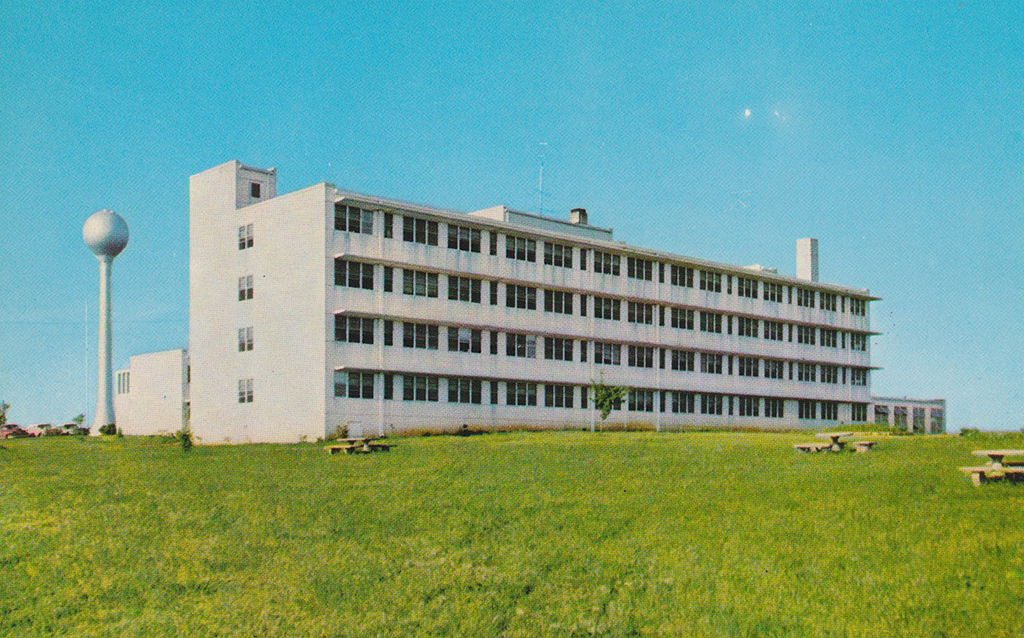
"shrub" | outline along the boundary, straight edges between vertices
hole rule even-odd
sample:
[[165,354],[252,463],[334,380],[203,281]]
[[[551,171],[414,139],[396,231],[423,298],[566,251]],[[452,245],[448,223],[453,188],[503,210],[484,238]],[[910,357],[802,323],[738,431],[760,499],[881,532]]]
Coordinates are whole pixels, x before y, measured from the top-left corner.
[[116,424],[108,424],[100,427],[98,432],[102,435],[115,435],[117,431]]
[[979,430],[974,428],[964,428],[960,430],[959,436],[964,437],[977,437],[981,434]]
[[189,453],[193,447],[193,443],[190,430],[187,428],[183,428],[175,433],[175,438],[180,442],[183,453]]

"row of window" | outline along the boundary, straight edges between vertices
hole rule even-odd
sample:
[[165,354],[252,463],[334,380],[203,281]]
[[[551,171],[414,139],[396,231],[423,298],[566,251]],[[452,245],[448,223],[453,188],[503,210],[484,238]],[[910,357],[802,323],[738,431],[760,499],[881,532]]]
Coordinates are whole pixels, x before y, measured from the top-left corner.
[[[787,291],[787,302],[792,305],[795,287],[797,305],[831,311],[837,311],[837,298],[841,312],[846,312],[847,301],[852,314],[862,316],[866,315],[866,302],[862,300],[802,287],[784,285],[741,276],[725,275],[725,292],[730,295],[735,278],[737,295],[755,299],[760,296],[766,301],[783,302],[783,288]],[[373,212],[359,207],[335,203],[335,230],[372,235],[373,229]],[[587,270],[588,249],[555,242],[544,241],[543,264],[573,269],[573,252],[578,253],[580,270]],[[438,246],[439,222],[403,215],[403,241]],[[476,253],[481,253],[481,231],[477,228],[448,223],[448,248]],[[665,283],[666,263],[627,255],[626,276],[639,280],[654,281],[656,271],[658,282]],[[505,256],[509,259],[531,262],[537,262],[537,240],[513,234],[505,234]],[[593,270],[598,273],[619,276],[621,272],[621,255],[590,249],[593,256]],[[694,287],[694,268],[669,263],[669,282],[677,286]],[[698,282],[700,290],[722,293],[723,274],[700,269]],[[384,213],[383,230],[385,238],[393,237],[393,213]],[[490,254],[497,256],[498,233],[490,231]],[[247,237],[248,247],[252,245],[251,224]],[[240,249],[244,248],[242,241],[243,226],[239,231]]]
[[[691,413],[777,418],[785,418],[785,399],[771,397],[743,396],[683,391],[629,388],[625,400],[625,408],[633,412]],[[505,404],[509,406],[539,406],[543,395],[543,407],[588,409],[589,387],[566,384],[543,384],[534,382],[485,380],[461,377],[446,377],[448,403],[484,404],[484,386],[488,387],[487,403],[494,405],[501,403],[500,384],[505,385]],[[440,402],[440,377],[432,375],[399,375],[383,373],[383,399],[395,399],[395,376],[401,377],[401,396],[404,401]],[[375,399],[374,377],[376,373],[359,371],[336,371],[334,381],[334,395],[340,398]],[[798,400],[798,418],[805,419],[838,420],[839,401]],[[867,404],[851,404],[853,420],[866,418]],[[624,404],[621,399],[613,407],[620,411]],[[251,395],[251,379],[248,387]]]
[[[595,341],[579,340],[580,362],[587,362],[591,343],[594,363],[600,365],[622,365],[624,347],[629,367],[650,368],[670,369],[674,371],[695,371],[695,363],[699,357],[701,373],[785,379],[787,370],[789,380],[863,386],[867,385],[867,369],[849,367],[832,364],[822,364],[654,347]],[[576,339],[540,336],[530,334],[507,332],[505,336],[505,354],[510,357],[546,359],[575,362]],[[335,340],[350,343],[374,344],[374,318],[336,314],[335,319]],[[442,326],[401,321],[403,347],[438,350]],[[483,353],[484,330],[449,326],[445,328],[447,349],[453,352]],[[252,329],[239,329],[239,351],[252,350]],[[384,319],[383,332],[384,346],[394,346],[394,321]],[[486,331],[490,354],[499,353],[499,331]]]
[[[505,283],[505,307],[536,311],[538,303],[538,290],[543,292],[544,312],[574,314],[574,300],[578,295],[580,316],[585,316],[592,296],[594,317],[603,320],[621,321],[623,300],[617,298],[583,294]],[[699,325],[703,332],[734,334],[741,336],[781,341],[785,340],[788,326],[788,341],[794,342],[794,325],[772,320],[743,317],[701,310]],[[695,330],[694,310],[685,308],[626,300],[626,320],[637,324],[668,326],[679,329]],[[373,264],[335,259],[335,285],[373,290]],[[402,268],[404,294],[438,299],[440,276],[436,273]],[[817,345],[819,332],[822,347],[847,348],[847,333],[836,329],[799,325],[796,329],[795,341],[800,344]],[[448,300],[482,303],[483,279],[449,275],[447,284]],[[867,335],[850,333],[850,349],[866,351]],[[384,292],[393,292],[394,268],[387,266],[383,267]],[[492,305],[498,305],[499,282],[488,280],[489,300]],[[252,296],[250,279],[247,299]],[[239,299],[243,299],[241,278]]]

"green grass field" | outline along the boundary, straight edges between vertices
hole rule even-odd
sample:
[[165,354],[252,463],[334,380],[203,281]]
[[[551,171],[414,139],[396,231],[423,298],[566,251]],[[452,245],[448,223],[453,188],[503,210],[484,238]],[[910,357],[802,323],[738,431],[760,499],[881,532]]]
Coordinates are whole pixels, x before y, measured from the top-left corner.
[[799,455],[790,448],[810,435],[725,433],[524,433],[400,439],[390,454],[328,456],[319,445],[206,447],[188,453],[155,439],[49,439],[6,441],[0,453],[0,634],[12,636],[780,636],[1019,636],[1024,634],[1024,485],[992,484],[975,489],[955,468],[975,464],[970,449],[1024,446],[1020,435],[991,441],[950,437],[885,437],[871,454]]

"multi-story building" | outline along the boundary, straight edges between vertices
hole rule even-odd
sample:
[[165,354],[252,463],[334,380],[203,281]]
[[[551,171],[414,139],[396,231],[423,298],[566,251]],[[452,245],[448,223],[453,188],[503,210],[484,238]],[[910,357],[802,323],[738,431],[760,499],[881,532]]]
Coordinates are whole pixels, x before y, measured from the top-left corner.
[[190,296],[191,428],[201,442],[288,441],[325,436],[341,428],[363,434],[478,428],[590,428],[599,422],[588,387],[594,383],[628,387],[628,394],[607,422],[665,429],[698,425],[789,428],[867,421],[871,400],[870,295],[868,290],[817,282],[817,241],[799,240],[797,279],[758,267],[739,267],[614,242],[612,230],[589,225],[585,210],[575,209],[567,222],[497,207],[466,214],[347,192],[325,182],[278,196],[275,171],[247,167],[234,160],[190,179]]

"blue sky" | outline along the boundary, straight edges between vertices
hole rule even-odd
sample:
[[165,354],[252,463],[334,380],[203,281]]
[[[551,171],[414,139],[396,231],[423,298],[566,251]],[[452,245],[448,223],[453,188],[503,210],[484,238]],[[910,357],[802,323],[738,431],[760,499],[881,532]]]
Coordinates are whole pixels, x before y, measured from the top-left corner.
[[760,263],[793,275],[796,238],[819,237],[822,280],[870,289],[883,298],[873,309],[876,394],[948,398],[951,427],[1018,429],[1024,424],[1024,271],[1021,267],[1024,194],[1024,19],[1019,5],[971,2],[885,3],[606,3],[599,7],[553,3],[409,3],[300,7],[276,3],[39,3],[6,4],[0,30],[0,215],[4,223],[0,271],[0,398],[9,401],[14,422],[64,421],[95,406],[96,261],[81,240],[81,223],[95,210],[112,207],[130,223],[131,241],[114,266],[114,364],[123,367],[131,354],[187,345],[187,176],[231,159],[278,170],[281,193],[325,180],[344,188],[462,210],[502,204],[537,212],[540,153],[546,148],[544,209],[560,216],[579,205],[627,242],[730,263]]

